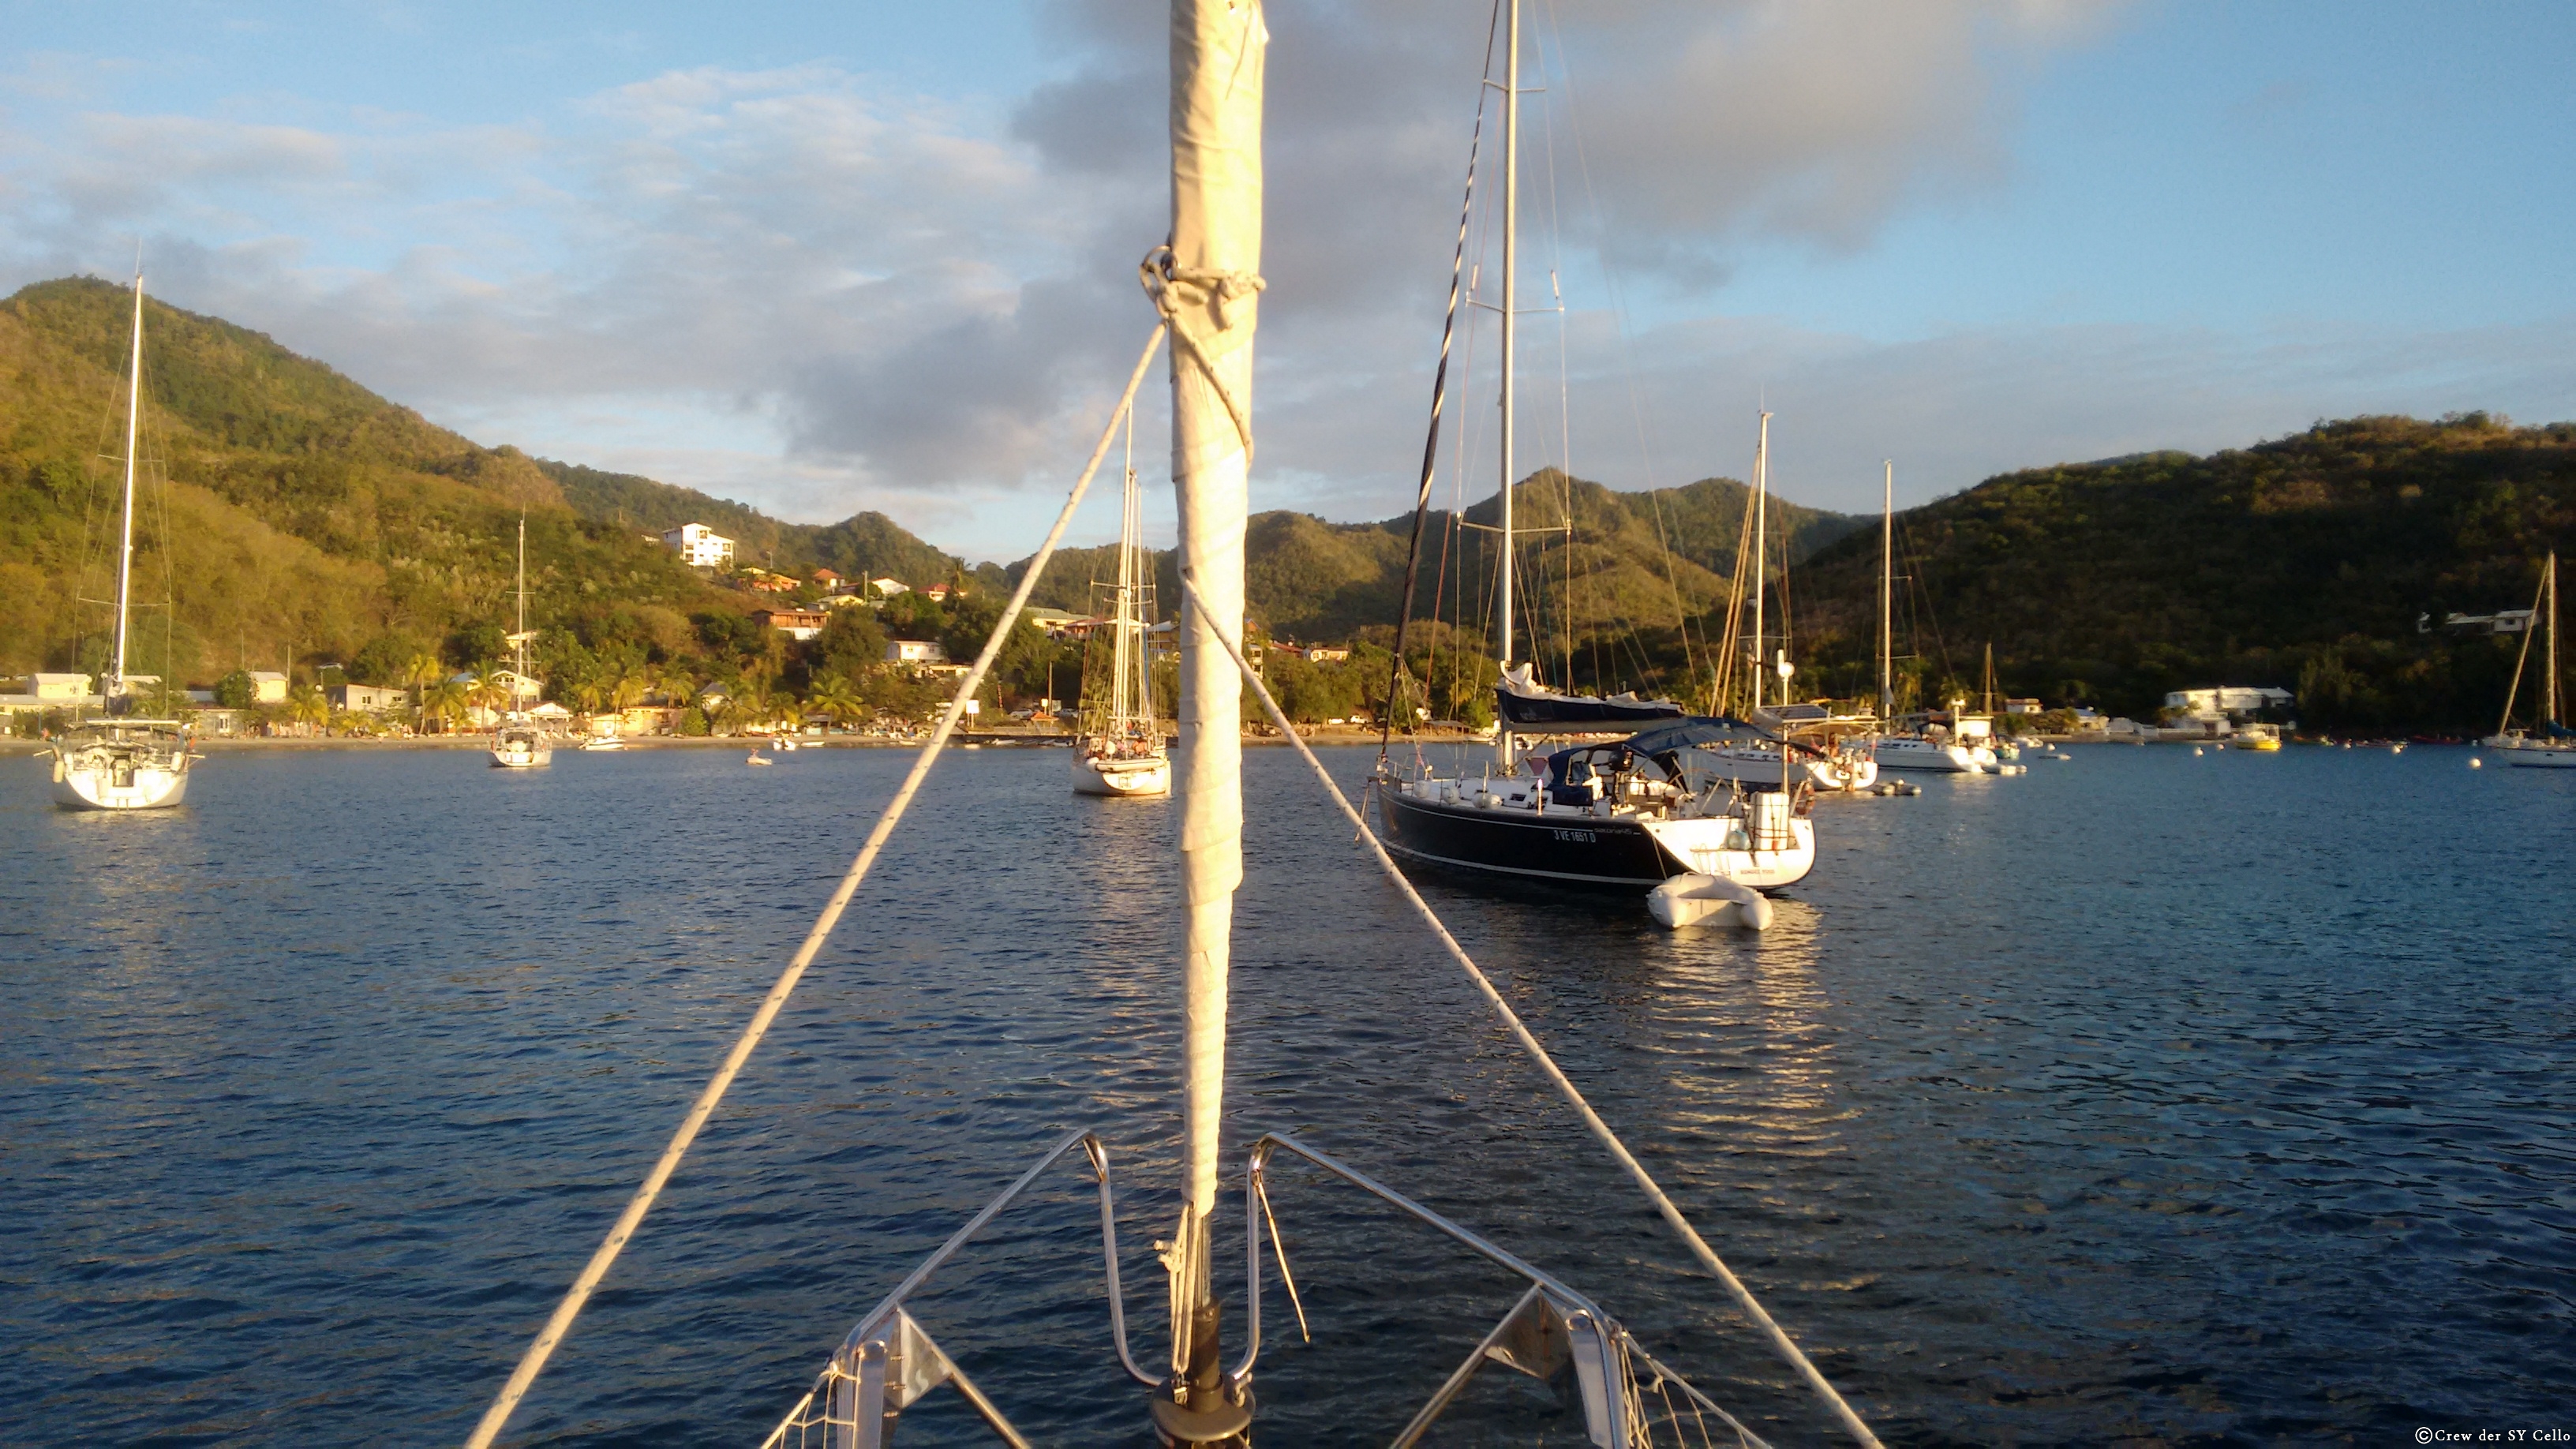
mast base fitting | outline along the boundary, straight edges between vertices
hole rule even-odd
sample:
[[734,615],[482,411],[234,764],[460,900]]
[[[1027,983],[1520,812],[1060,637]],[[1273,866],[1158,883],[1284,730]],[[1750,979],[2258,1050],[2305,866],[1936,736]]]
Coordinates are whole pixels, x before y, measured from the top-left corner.
[[1242,1403],[1219,1402],[1207,1409],[1185,1407],[1159,1394],[1151,1400],[1151,1413],[1157,1431],[1167,1444],[1214,1444],[1229,1441],[1242,1442],[1252,1420],[1252,1400],[1248,1391]]

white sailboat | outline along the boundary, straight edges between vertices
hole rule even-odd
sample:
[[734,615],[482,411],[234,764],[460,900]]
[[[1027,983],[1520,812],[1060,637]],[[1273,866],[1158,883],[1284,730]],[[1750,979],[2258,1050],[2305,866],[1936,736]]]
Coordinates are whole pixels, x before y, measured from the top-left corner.
[[[1791,771],[1817,790],[1835,792],[1863,791],[1875,786],[1879,769],[1868,748],[1875,722],[1838,717],[1822,706],[1795,704],[1786,697],[1795,669],[1788,656],[1786,626],[1778,649],[1765,661],[1764,594],[1768,586],[1767,567],[1768,425],[1773,415],[1766,411],[1760,414],[1752,487],[1749,539],[1756,573],[1751,592],[1753,627],[1747,661],[1751,692],[1750,721],[1788,741]],[[1781,748],[1755,741],[1701,747],[1706,754],[1751,769],[1779,769]],[[1781,696],[1776,702],[1765,702],[1766,675],[1779,677]]]
[[2511,727],[2513,709],[2530,655],[2530,631],[2526,632],[2498,732],[2482,741],[2486,746],[2505,752],[2507,764],[2523,768],[2576,768],[2576,734],[2560,718],[2562,707],[2557,637],[2558,603],[2557,554],[2548,553],[2534,608],[2546,636],[2540,715],[2529,730]]
[[1171,771],[1163,734],[1153,710],[1148,643],[1154,588],[1142,548],[1140,491],[1132,459],[1132,411],[1128,420],[1129,454],[1122,494],[1122,521],[1116,580],[1106,639],[1096,630],[1087,647],[1080,726],[1071,760],[1072,787],[1077,793],[1098,796],[1160,796],[1171,791]]
[[1880,716],[1885,732],[1874,743],[1871,754],[1880,769],[1933,773],[1983,773],[1991,759],[1981,763],[1970,745],[1954,737],[1949,730],[1934,730],[1925,716],[1908,716],[1922,721],[1916,729],[1902,733],[1891,732],[1896,724],[1892,679],[1892,528],[1892,461],[1887,464],[1883,511],[1880,643]]
[[176,807],[184,801],[193,756],[190,728],[179,720],[138,718],[130,712],[137,702],[127,672],[143,339],[143,279],[138,272],[133,289],[133,317],[116,594],[113,657],[102,688],[106,717],[78,725],[52,744],[52,788],[54,802],[67,809],[124,810]]
[[522,689],[533,681],[527,672],[526,646],[535,636],[525,625],[525,516],[519,522],[517,557],[517,628],[506,638],[515,648],[515,663],[510,682],[510,707],[490,749],[493,768],[528,769],[549,766],[555,745],[551,731],[530,719],[519,707]]

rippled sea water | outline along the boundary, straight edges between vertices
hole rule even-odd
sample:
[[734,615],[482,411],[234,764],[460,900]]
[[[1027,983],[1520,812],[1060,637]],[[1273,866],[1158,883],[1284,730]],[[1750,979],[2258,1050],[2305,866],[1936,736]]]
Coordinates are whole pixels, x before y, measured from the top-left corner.
[[[1818,869],[1765,936],[1657,930],[1634,905],[1426,881],[1430,899],[1717,1246],[1893,1444],[2392,1442],[2419,1427],[2576,1430],[2576,1018],[2569,961],[2576,778],[2485,768],[2453,749],[2212,754],[2096,746],[2013,779],[1930,779],[1921,798],[1824,802]],[[910,757],[886,750],[809,751],[757,772],[723,750],[636,751],[506,774],[472,753],[317,751],[217,755],[180,812],[131,818],[54,812],[34,761],[0,761],[0,1435],[13,1445],[460,1441],[797,941]],[[1138,1357],[1162,1352],[1153,1237],[1169,1232],[1178,1123],[1171,807],[1072,797],[1060,752],[992,749],[949,755],[819,964],[514,1424],[514,1443],[756,1444],[861,1312],[1058,1133],[1095,1125],[1112,1141]],[[1252,750],[1229,1092],[1236,1137],[1292,1129],[1587,1288],[1669,1362],[1783,1443],[1833,1436],[1402,910],[1290,753]],[[1511,1283],[1307,1169],[1282,1167],[1274,1193],[1315,1337],[1302,1343],[1273,1280],[1258,1385],[1265,1443],[1381,1444],[1512,1299]],[[1050,1442],[1141,1442],[1142,1406],[1113,1371],[1087,1182],[1068,1165],[916,1302],[920,1317],[1025,1430]],[[1486,1376],[1438,1442],[1575,1442],[1577,1426],[1543,1390]],[[906,1416],[907,1442],[978,1442],[944,1396]],[[1240,1311],[1240,1208],[1228,1199],[1219,1280]],[[1371,751],[1327,756],[1353,782]]]

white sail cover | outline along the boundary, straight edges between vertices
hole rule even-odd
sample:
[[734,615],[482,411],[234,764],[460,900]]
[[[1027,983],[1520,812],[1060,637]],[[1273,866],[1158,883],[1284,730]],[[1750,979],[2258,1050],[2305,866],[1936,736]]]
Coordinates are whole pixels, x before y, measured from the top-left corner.
[[1181,630],[1180,766],[1178,779],[1186,927],[1185,1241],[1205,1221],[1216,1201],[1232,902],[1241,878],[1240,679],[1219,635],[1240,641],[1244,608],[1243,543],[1247,515],[1253,344],[1258,308],[1263,186],[1261,139],[1266,24],[1253,0],[1182,0],[1174,5],[1171,36],[1173,217],[1169,251],[1148,269],[1172,332],[1173,470],[1178,498],[1181,562],[1205,607],[1186,609]]

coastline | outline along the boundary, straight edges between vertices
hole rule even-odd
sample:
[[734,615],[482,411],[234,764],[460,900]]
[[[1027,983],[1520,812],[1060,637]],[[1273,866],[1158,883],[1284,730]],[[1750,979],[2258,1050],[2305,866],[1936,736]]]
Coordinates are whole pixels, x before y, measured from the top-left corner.
[[[491,736],[481,734],[380,737],[200,737],[195,747],[205,755],[283,751],[348,750],[353,751],[488,750]],[[748,749],[771,738],[766,736],[627,736],[623,752],[675,749]],[[1021,747],[1070,747],[1075,737],[1068,732],[959,731],[950,745]],[[925,739],[846,735],[792,736],[799,748],[917,749]],[[1317,728],[1305,736],[1309,744],[1351,745],[1376,743],[1375,730]],[[1451,744],[1489,742],[1489,737],[1453,731],[1397,737],[1400,742]],[[0,737],[0,757],[41,754],[47,747],[45,741]],[[1288,742],[1273,733],[1245,733],[1244,746],[1283,746]],[[565,753],[579,752],[576,745],[563,745]]]

